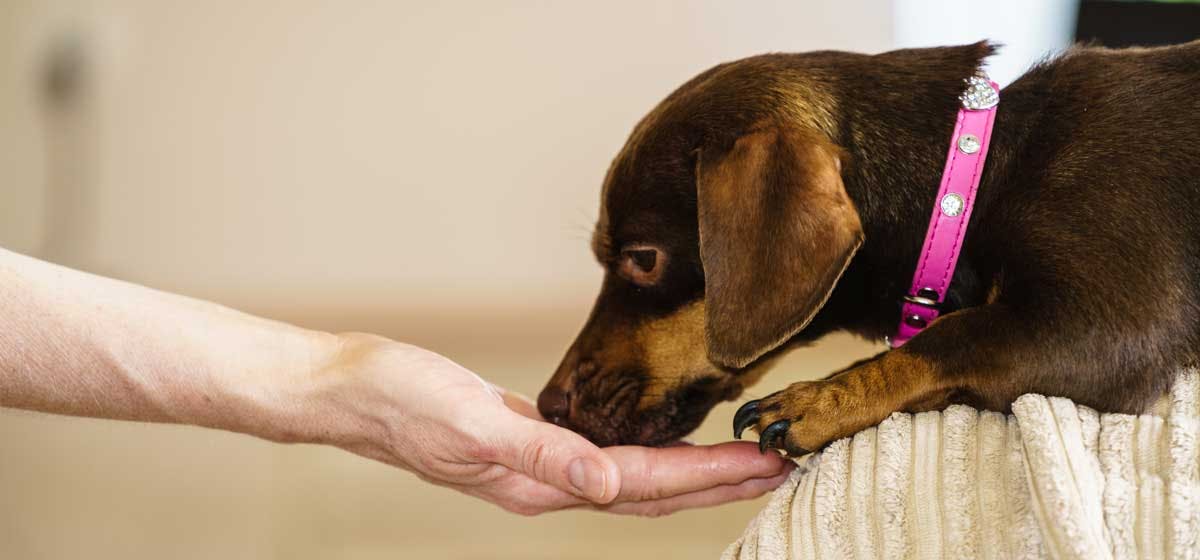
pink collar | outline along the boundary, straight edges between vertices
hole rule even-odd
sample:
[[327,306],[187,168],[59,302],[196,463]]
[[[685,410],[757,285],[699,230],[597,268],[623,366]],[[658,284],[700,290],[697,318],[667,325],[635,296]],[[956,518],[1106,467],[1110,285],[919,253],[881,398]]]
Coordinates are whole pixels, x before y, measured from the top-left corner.
[[938,195],[909,293],[904,298],[901,320],[896,335],[888,342],[892,348],[900,347],[938,317],[957,263],[985,162],[999,99],[999,87],[982,72],[966,80],[968,87],[960,97],[963,106],[958,112]]

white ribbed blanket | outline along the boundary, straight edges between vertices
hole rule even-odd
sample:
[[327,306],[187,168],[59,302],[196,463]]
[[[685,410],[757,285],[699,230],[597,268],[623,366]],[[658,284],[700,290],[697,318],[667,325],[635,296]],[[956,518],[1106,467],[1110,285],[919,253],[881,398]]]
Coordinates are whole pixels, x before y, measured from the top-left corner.
[[1200,559],[1200,374],[1191,370],[1180,374],[1170,394],[1146,415],[1103,414],[1060,398],[1024,395],[1014,404],[1011,416],[956,405],[938,413],[895,414],[876,427],[831,444],[823,452],[809,456],[724,554],[724,560],[945,558],[949,559],[1038,558],[1083,559],[1167,558]]

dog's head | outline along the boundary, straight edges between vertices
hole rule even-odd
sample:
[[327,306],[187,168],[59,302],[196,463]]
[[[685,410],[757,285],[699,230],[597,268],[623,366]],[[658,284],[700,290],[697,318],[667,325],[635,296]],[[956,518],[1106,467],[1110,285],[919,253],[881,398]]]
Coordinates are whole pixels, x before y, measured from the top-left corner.
[[809,78],[796,72],[782,55],[766,55],[719,66],[694,78],[668,97],[638,124],[606,175],[592,250],[605,271],[602,288],[590,317],[537,402],[544,417],[582,433],[599,444],[664,444],[693,431],[717,402],[734,399],[760,376],[773,353],[805,327],[821,307],[864,238],[859,217],[841,181],[846,154],[831,141],[833,98]]

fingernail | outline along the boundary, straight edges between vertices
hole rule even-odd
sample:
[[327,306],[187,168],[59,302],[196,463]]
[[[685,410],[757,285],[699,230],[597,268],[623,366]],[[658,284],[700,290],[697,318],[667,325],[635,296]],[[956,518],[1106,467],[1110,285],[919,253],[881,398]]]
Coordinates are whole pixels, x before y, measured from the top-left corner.
[[569,481],[578,495],[592,501],[599,501],[603,499],[606,493],[606,474],[603,468],[595,461],[583,458],[577,458],[568,465],[568,475]]

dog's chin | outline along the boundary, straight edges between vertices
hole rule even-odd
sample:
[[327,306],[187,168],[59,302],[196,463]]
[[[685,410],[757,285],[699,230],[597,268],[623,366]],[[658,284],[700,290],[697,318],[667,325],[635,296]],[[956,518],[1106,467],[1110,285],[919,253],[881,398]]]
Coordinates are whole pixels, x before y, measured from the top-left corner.
[[571,421],[571,428],[599,446],[634,445],[661,447],[676,444],[699,427],[707,415],[720,399],[696,399],[666,401],[656,406],[625,415],[601,416],[585,416]]
[[666,447],[679,444],[682,438],[690,434],[700,425],[701,421],[677,422],[666,417],[656,421],[649,418],[641,422],[618,421],[611,426],[605,426],[594,429],[572,426],[570,427],[598,446],[605,447],[623,445],[636,445],[654,447]]

